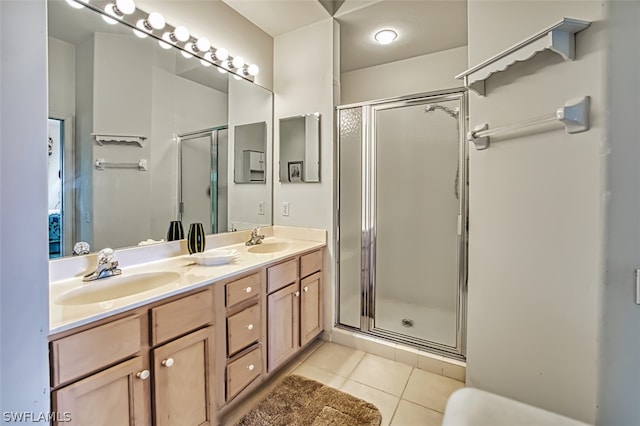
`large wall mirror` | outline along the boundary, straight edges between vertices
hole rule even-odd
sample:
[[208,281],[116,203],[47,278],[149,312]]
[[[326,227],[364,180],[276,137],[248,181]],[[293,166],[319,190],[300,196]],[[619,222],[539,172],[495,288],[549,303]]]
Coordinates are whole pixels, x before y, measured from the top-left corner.
[[301,115],[279,119],[280,144],[279,155],[280,160],[279,171],[279,181],[295,183],[308,182],[320,182],[320,113],[315,113]]
[[262,185],[236,185],[233,174],[235,129],[261,122],[263,160],[266,171],[272,162],[272,92],[249,81],[219,71],[213,66],[204,66],[198,58],[185,58],[177,48],[164,49],[151,37],[140,39],[127,27],[119,23],[108,25],[94,10],[70,8],[64,0],[48,0],[49,71],[49,237],[51,258],[70,255],[75,242],[87,241],[93,252],[105,247],[119,248],[135,245],[142,241],[165,239],[170,221],[182,219],[186,230],[191,222],[202,222],[210,233],[272,224],[272,179],[265,172]]

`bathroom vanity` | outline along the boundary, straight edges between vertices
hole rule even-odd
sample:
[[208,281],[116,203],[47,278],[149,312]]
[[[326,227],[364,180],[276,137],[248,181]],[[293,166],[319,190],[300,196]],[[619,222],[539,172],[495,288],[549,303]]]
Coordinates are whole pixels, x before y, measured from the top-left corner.
[[[220,414],[251,392],[322,332],[322,279],[324,234],[321,230],[322,237],[314,241],[270,236],[253,252],[242,243],[227,246],[240,252],[237,260],[231,264],[216,266],[197,266],[186,254],[123,269],[122,277],[163,277],[169,273],[180,274],[172,281],[155,288],[112,300],[97,302],[64,297],[77,289],[79,277],[51,283],[52,332],[50,340],[52,411],[69,413],[74,424],[160,425],[214,425],[219,423]],[[113,277],[82,285],[87,286],[107,284]]]

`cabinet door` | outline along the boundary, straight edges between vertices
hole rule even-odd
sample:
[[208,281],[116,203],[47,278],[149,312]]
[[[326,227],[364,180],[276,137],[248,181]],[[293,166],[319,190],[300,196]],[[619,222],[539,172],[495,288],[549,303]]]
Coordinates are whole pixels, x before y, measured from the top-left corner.
[[155,400],[154,398],[155,418],[156,426],[173,425],[182,426],[211,425],[215,424],[214,416],[215,398],[213,377],[214,373],[214,327],[210,326],[159,347],[153,350]]
[[148,385],[149,371],[144,369],[142,357],[138,356],[122,363],[53,392],[52,399],[54,407],[53,411],[60,413],[69,413],[70,421],[58,424],[63,425],[93,425],[97,426],[128,425],[149,425],[150,418],[146,402],[149,394]]
[[299,299],[300,293],[298,289],[298,283],[294,283],[268,296],[268,368],[270,372],[279,365],[291,357],[300,348],[299,337]]
[[315,338],[322,331],[322,294],[321,289],[322,277],[321,272],[318,272],[302,280],[300,285],[301,291],[300,334],[301,346],[303,346]]

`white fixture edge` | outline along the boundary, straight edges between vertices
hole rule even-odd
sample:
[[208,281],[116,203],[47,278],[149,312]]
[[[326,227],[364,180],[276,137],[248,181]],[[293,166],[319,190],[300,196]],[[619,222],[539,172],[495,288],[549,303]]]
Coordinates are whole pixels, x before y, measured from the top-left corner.
[[475,91],[478,95],[485,96],[485,80],[492,74],[505,70],[516,62],[528,60],[540,51],[550,50],[559,54],[565,60],[573,60],[575,56],[575,34],[588,27],[591,22],[566,17],[557,23],[535,34],[479,64],[454,77],[458,79],[463,79],[465,87]]

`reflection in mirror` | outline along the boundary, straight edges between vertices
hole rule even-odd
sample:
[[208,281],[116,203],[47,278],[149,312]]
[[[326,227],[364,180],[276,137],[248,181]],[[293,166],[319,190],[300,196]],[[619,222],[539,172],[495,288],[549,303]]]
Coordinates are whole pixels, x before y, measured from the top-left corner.
[[280,135],[280,158],[279,177],[280,182],[320,182],[319,172],[320,168],[320,113],[312,113],[303,115],[279,119]]
[[266,183],[266,169],[265,155],[266,149],[266,122],[260,122],[236,126],[234,130],[235,139],[234,148],[234,170],[236,183]]
[[179,206],[180,220],[184,223],[202,223],[206,233],[227,232],[227,165],[228,149],[227,126],[182,134],[177,136],[179,148]]
[[[253,122],[263,121],[272,126],[271,92],[246,80],[238,81],[217,71],[217,67],[205,67],[195,58],[184,58],[177,49],[163,50],[155,40],[135,37],[130,29],[122,25],[107,25],[96,12],[89,9],[72,9],[62,0],[48,0],[49,67],[49,117],[60,122],[50,127],[57,161],[50,161],[51,179],[50,223],[60,224],[59,240],[54,225],[50,227],[50,243],[52,255],[68,256],[76,241],[88,241],[94,252],[105,247],[118,248],[135,245],[148,239],[165,240],[170,221],[182,218],[185,229],[194,221],[207,225],[207,232],[226,232],[234,222],[271,225],[271,204],[263,201],[271,199],[271,181],[266,182],[268,194],[233,190],[232,162],[233,144],[211,146],[212,131],[245,120],[230,110],[241,111],[251,108],[255,97],[267,99],[252,118]],[[210,130],[208,137],[185,140],[203,130]],[[263,206],[262,215],[256,220],[257,206]],[[262,150],[269,156],[269,144]],[[178,157],[182,149],[184,162]],[[230,90],[230,79],[236,89]]]

